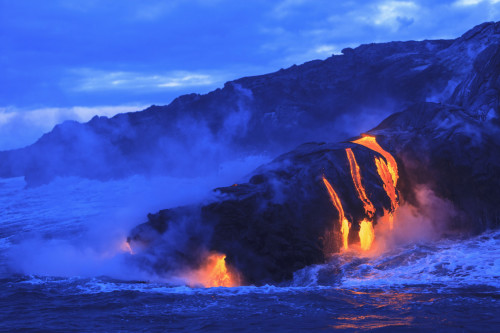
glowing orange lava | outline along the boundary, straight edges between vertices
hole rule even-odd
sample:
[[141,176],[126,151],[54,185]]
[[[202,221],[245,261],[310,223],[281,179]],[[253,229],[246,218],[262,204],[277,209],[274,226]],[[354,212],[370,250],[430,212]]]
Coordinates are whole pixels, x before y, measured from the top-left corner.
[[226,255],[217,253],[212,253],[206,258],[204,263],[201,268],[188,277],[190,284],[201,284],[207,288],[214,287],[234,287],[240,285],[240,280],[238,274],[229,270],[228,269],[225,261]]
[[393,214],[399,206],[398,197],[396,188],[399,177],[397,164],[393,156],[382,148],[377,142],[375,136],[366,136],[366,135],[359,139],[352,142],[358,144],[359,144],[379,153],[385,158],[375,157],[375,162],[377,171],[383,182],[383,187],[391,202],[391,208],[389,212],[389,221],[390,229],[393,229]]
[[377,169],[378,174],[379,174],[383,182],[383,186],[391,202],[391,209],[389,213],[389,217],[390,229],[394,228],[393,227],[393,214],[399,206],[396,189],[395,185],[392,180],[388,165],[386,163],[382,158],[375,157],[375,162]]
[[343,241],[343,245],[344,249],[348,250],[348,237],[349,233],[350,225],[349,221],[345,218],[344,211],[340,200],[337,194],[327,179],[323,176],[323,181],[329,193],[332,202],[336,208],[339,214],[339,223],[341,223],[341,230]]
[[370,149],[379,153],[386,159],[389,172],[391,175],[394,186],[395,188],[399,177],[397,164],[393,156],[382,148],[378,143],[375,136],[366,135],[352,142],[357,144],[362,145]]
[[359,236],[361,245],[361,249],[366,251],[370,249],[373,242],[375,238],[374,230],[372,222],[365,219],[365,220],[361,221],[360,225]]
[[369,218],[373,217],[375,213],[375,209],[372,203],[368,198],[364,187],[361,181],[361,174],[359,165],[358,165],[354,154],[350,148],[346,148],[346,153],[349,161],[351,174],[355,187],[359,197],[363,203],[364,208],[365,212]]
[[348,220],[344,217],[342,221],[341,230],[342,235],[343,239],[343,246],[346,251],[348,248],[348,237],[350,228],[350,224]]
[[[393,228],[393,215],[399,206],[398,197],[397,184],[399,177],[397,163],[393,156],[382,148],[377,142],[375,136],[363,135],[361,138],[351,142],[368,148],[382,155],[382,157],[376,156],[374,158],[377,171],[383,183],[383,187],[391,202],[391,207],[389,211],[384,210],[384,217],[388,217],[390,229]],[[361,171],[352,149],[346,147],[346,154],[349,162],[352,179],[359,198],[362,201],[365,213],[365,218],[359,223],[359,234],[361,249],[365,251],[369,250],[374,242],[375,236],[373,221],[376,211],[375,207],[368,197],[365,188],[362,183]],[[345,217],[344,211],[339,197],[327,179],[323,176],[323,181],[329,193],[332,202],[336,208],[338,210],[344,249],[348,249],[348,237],[351,225]]]

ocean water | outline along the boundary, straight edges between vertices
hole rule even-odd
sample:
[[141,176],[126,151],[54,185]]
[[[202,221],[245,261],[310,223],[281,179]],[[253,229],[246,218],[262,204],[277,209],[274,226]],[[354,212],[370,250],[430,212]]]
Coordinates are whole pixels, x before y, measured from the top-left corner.
[[151,276],[134,265],[133,256],[122,247],[129,229],[144,220],[148,212],[189,203],[212,200],[210,189],[238,177],[233,175],[201,179],[146,178],[136,177],[125,180],[105,182],[75,179],[62,179],[37,188],[26,188],[22,178],[0,180],[0,331],[19,331],[151,332],[158,331],[213,332],[302,332],[335,330],[356,331],[374,330],[387,331],[468,331],[499,332],[500,325],[500,231],[492,231],[473,237],[411,242],[370,257],[352,251],[332,256],[328,263],[307,267],[295,273],[294,280],[275,286],[246,286],[230,288],[191,288],[166,278]]

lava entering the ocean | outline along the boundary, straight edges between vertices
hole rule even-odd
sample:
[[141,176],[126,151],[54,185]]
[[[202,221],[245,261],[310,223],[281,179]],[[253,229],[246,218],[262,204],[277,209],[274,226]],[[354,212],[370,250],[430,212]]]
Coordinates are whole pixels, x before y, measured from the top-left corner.
[[200,284],[207,288],[214,287],[233,287],[241,285],[239,274],[233,270],[228,269],[225,261],[226,255],[218,253],[211,253],[205,260],[201,268],[189,274],[187,278],[189,284],[194,285]]
[[359,232],[360,242],[361,249],[366,251],[370,249],[373,242],[375,238],[374,227],[373,229],[373,224],[372,222],[365,219],[360,223],[360,228]]
[[344,211],[340,199],[335,191],[323,174],[323,181],[329,193],[332,202],[336,208],[339,214],[339,221],[341,224],[341,230],[343,241],[343,247],[346,251],[348,248],[348,237],[349,233],[350,225],[349,221],[345,218]]
[[[352,142],[368,148],[382,155],[382,157],[375,156],[374,160],[377,172],[383,183],[384,189],[391,202],[391,207],[389,211],[384,211],[384,216],[388,215],[390,227],[391,231],[393,227],[393,215],[399,206],[398,197],[398,193],[396,188],[399,177],[397,163],[393,156],[379,145],[374,136],[363,135],[365,136]],[[373,220],[376,210],[373,204],[368,197],[365,188],[362,183],[361,171],[354,154],[351,148],[346,148],[346,153],[349,163],[353,183],[359,198],[362,202],[366,217],[359,224],[359,230],[360,246],[362,250],[366,251],[370,249],[375,239],[375,234],[373,224]],[[343,239],[343,248],[348,250],[348,237],[350,224],[347,220],[339,197],[323,174],[323,181],[329,193],[332,202],[338,211],[341,224],[341,231]]]

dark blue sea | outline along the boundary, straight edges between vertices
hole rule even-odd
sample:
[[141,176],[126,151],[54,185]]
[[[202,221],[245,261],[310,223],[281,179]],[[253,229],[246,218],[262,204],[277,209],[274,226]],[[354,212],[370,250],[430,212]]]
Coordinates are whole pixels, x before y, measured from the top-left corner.
[[170,277],[152,275],[135,264],[133,255],[122,247],[128,232],[133,226],[146,220],[146,214],[164,208],[211,200],[211,188],[221,185],[221,177],[180,179],[132,177],[126,180],[104,182],[76,179],[59,179],[50,184],[35,188],[26,188],[22,178],[0,180],[0,331],[105,332],[301,332],[340,330],[357,332],[361,331],[500,332],[500,231],[492,231],[470,238],[454,236],[439,240],[421,240],[389,248],[375,256],[364,256],[353,251],[333,256],[328,263],[306,268],[295,273],[294,280],[278,285],[206,288],[191,288]]

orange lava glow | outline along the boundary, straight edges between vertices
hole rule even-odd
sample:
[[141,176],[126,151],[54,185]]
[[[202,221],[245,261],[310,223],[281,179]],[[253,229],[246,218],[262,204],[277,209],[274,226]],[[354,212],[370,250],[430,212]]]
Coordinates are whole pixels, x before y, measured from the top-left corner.
[[[391,206],[389,210],[384,209],[384,215],[376,217],[389,222],[389,230],[393,229],[394,214],[399,207],[397,184],[399,177],[397,164],[395,158],[381,147],[374,136],[364,135],[361,138],[351,142],[361,145],[382,155],[381,157],[376,155],[374,159],[377,171],[383,183],[383,187],[391,202]],[[354,153],[351,148],[346,148],[346,153],[349,163],[351,176],[358,196],[362,202],[365,213],[365,217],[359,224],[359,230],[360,246],[363,251],[370,250],[375,239],[374,220],[376,211],[375,207],[367,195],[366,190],[362,182],[361,170],[356,160]],[[339,219],[343,241],[343,249],[348,250],[348,238],[351,225],[345,217],[345,214],[339,197],[327,179],[323,176],[323,181],[329,193],[332,202],[339,213]]]
[[391,208],[389,212],[389,224],[391,231],[393,228],[393,215],[399,206],[397,191],[396,187],[399,177],[397,164],[393,156],[382,148],[377,142],[375,137],[366,135],[359,139],[352,142],[358,144],[359,144],[379,153],[385,158],[375,157],[375,162],[377,171],[383,182],[383,187],[391,202]]
[[336,208],[339,214],[339,221],[341,224],[341,230],[343,241],[343,246],[346,251],[348,248],[348,237],[349,233],[350,225],[349,221],[345,218],[344,211],[340,200],[337,194],[327,179],[323,176],[323,181],[327,189],[330,196],[332,202]]
[[212,253],[206,258],[204,263],[200,269],[190,275],[188,279],[192,285],[200,284],[207,288],[214,287],[232,287],[239,286],[240,284],[239,274],[228,269],[225,261],[226,255],[217,253]]
[[382,148],[378,143],[375,136],[366,135],[352,142],[356,144],[362,145],[370,149],[379,153],[386,159],[387,163],[388,170],[391,175],[394,186],[395,188],[399,179],[398,170],[397,164],[393,156]]
[[353,152],[350,148],[347,148],[346,151],[350,166],[350,170],[353,181],[354,184],[359,197],[363,203],[364,208],[365,212],[369,218],[373,217],[375,213],[375,208],[372,203],[368,198],[365,189],[366,188],[362,185],[360,168],[356,161],[355,156]]
[[391,209],[389,213],[390,215],[390,226],[392,230],[392,215],[396,210],[399,206],[395,184],[393,183],[389,168],[385,161],[381,158],[375,157],[375,162],[377,169],[378,174],[379,174],[383,182],[383,187],[389,198],[391,202]]
[[346,251],[348,248],[348,237],[349,233],[350,225],[349,221],[345,218],[342,221],[341,230],[343,241],[343,247]]
[[129,243],[130,242],[125,241],[121,244],[120,248],[123,252],[127,252],[131,254],[135,254],[134,253]]
[[375,238],[375,235],[373,226],[372,222],[365,219],[365,220],[361,221],[360,225],[359,236],[361,245],[361,249],[366,251],[370,249],[373,242]]

